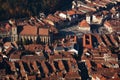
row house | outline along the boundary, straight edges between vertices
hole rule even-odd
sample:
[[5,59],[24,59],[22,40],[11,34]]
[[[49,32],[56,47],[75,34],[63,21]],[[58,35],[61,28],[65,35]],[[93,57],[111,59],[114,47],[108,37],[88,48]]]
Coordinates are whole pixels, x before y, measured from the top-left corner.
[[102,37],[104,40],[106,44],[106,45],[111,46],[112,46],[112,45],[108,39],[106,35],[102,35]]
[[[44,80],[45,78],[49,78],[50,79],[56,77],[55,79],[57,79],[61,77],[61,78],[70,79],[81,79],[81,75],[78,72],[79,69],[78,68],[76,61],[71,59],[72,60],[65,60],[51,61],[47,61],[43,60],[43,61],[38,60],[34,60],[30,61],[21,59],[21,60],[13,62],[11,62],[7,61],[9,68],[10,66],[10,71],[13,71],[9,73],[11,76],[10,76],[7,74],[5,75],[9,77],[7,78],[12,78],[10,77],[12,76],[14,79],[18,79],[16,78],[21,79],[29,80],[33,79],[36,80],[36,78],[38,78]],[[13,73],[14,71],[14,75]]]
[[112,19],[110,20],[106,20],[104,24],[105,27],[110,33],[115,32],[119,32],[120,30],[119,26],[120,24],[120,19]]
[[110,38],[112,42],[115,46],[118,46],[118,42],[117,42],[112,34],[111,33]]

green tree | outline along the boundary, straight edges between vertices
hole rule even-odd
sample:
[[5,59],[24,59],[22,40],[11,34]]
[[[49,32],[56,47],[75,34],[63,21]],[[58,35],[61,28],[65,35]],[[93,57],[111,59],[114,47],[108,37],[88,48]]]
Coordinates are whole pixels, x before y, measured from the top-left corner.
[[49,14],[49,13],[53,13],[57,10],[59,10],[63,8],[64,8],[64,5],[66,8],[66,4],[72,4],[70,3],[74,0],[0,0],[0,20],[12,18],[16,18],[25,17],[33,15],[37,15],[40,13],[38,12],[43,12]]

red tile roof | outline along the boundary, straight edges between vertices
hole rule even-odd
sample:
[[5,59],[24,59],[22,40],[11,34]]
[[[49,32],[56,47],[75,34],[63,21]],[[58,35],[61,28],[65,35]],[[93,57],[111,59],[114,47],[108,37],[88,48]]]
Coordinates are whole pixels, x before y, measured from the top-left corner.
[[33,61],[31,62],[34,69],[34,71],[39,71],[40,72],[38,69],[38,67],[36,61]]
[[19,61],[20,71],[20,72],[23,78],[24,77],[26,76],[26,74],[22,61]]
[[114,27],[119,27],[120,25],[120,19],[113,19],[108,21],[113,27],[116,26]]
[[47,24],[53,25],[54,27],[54,23],[50,20],[44,19],[43,22]]
[[56,71],[56,69],[53,61],[50,63],[52,68],[55,73]]
[[28,45],[24,45],[26,51],[27,50],[34,51],[40,49],[38,50],[43,50],[43,46],[38,44],[32,44]]
[[16,51],[12,53],[11,52],[10,59],[18,59],[19,61],[21,53],[20,51]]
[[111,24],[107,21],[106,20],[104,24],[108,26],[105,27],[111,27]]
[[86,20],[82,20],[79,24],[80,27],[90,27],[90,26],[87,22]]
[[8,63],[10,66],[11,71],[16,71],[16,68],[14,62],[8,62]]
[[75,13],[75,11],[71,10],[66,12],[68,13],[66,14],[70,15],[74,15]]
[[48,28],[40,28],[39,31],[39,35],[43,35],[46,36],[44,35],[48,36],[49,35],[49,31]]
[[68,79],[74,79],[78,78],[81,79],[81,77],[78,72],[70,72],[66,74],[65,78]]
[[41,63],[41,65],[45,74],[48,74],[49,72],[49,71],[47,67],[47,66],[43,60]]
[[61,59],[60,61],[59,59],[58,64],[60,70],[64,70],[65,68],[63,63]]
[[10,24],[7,23],[5,26],[6,30],[10,30],[11,27]]
[[24,26],[22,32],[21,30],[20,35],[37,35],[37,27],[35,26],[28,25]]
[[51,14],[49,14],[46,19],[51,20],[53,22],[59,22],[61,20],[59,19],[53,15]]

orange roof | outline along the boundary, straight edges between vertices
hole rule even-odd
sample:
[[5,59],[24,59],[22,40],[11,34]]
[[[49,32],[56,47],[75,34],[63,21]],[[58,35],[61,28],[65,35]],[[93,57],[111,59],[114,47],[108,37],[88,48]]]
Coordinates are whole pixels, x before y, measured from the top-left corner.
[[86,63],[89,69],[92,67],[90,61],[88,60],[86,60]]
[[44,46],[35,44],[31,44],[29,45],[24,45],[25,49],[27,50],[34,51],[38,49],[42,50],[44,48],[42,47]]
[[61,59],[60,61],[59,59],[58,64],[60,70],[64,70],[65,68],[63,63]]
[[43,60],[41,63],[41,65],[45,74],[48,74],[49,72],[49,71],[47,67],[47,66]]
[[90,27],[90,26],[87,22],[86,20],[82,20],[79,24],[80,27]]
[[59,19],[53,15],[51,14],[49,14],[46,19],[51,21],[54,22],[59,22],[61,20]]
[[54,23],[50,20],[45,19],[43,20],[47,25],[47,23],[54,26]]
[[7,23],[5,26],[6,31],[7,30],[10,30],[11,27],[10,24]]
[[73,79],[74,80],[74,78],[80,78],[81,77],[78,72],[68,72],[65,76],[66,79]]
[[39,35],[49,35],[49,32],[47,28],[40,28],[39,31]]
[[15,63],[13,62],[7,62],[9,65],[11,70],[14,71],[16,70]]
[[24,26],[22,32],[21,30],[20,35],[37,35],[37,27],[35,26],[28,25]]
[[71,10],[66,12],[68,13],[66,14],[70,15],[74,15],[75,13],[75,11]]
[[110,19],[112,20],[108,20],[108,23],[113,27],[119,27],[120,23],[120,19]]
[[11,46],[11,42],[7,42],[3,44],[5,45],[3,46],[9,46],[10,47]]
[[108,25],[106,26],[109,27],[107,26],[111,27],[111,24],[107,21],[106,20],[104,24]]

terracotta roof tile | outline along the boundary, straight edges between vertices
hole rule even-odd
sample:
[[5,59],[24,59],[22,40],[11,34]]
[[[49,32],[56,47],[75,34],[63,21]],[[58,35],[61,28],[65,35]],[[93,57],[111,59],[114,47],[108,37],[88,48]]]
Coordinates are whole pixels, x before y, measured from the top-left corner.
[[72,71],[72,68],[70,60],[68,60],[67,63],[68,63],[69,71]]
[[35,60],[42,61],[40,60],[45,60],[45,57],[44,56],[32,55],[28,56],[30,55],[26,56],[22,56],[22,59],[25,60],[31,61]]
[[60,70],[64,70],[65,68],[61,59],[60,61],[59,59],[58,64]]
[[61,20],[59,19],[53,15],[51,14],[49,15],[48,15],[46,19],[50,20],[54,22],[59,22]]
[[113,44],[117,46],[118,44],[113,35],[111,33],[110,38]]
[[23,29],[20,33],[20,35],[37,35],[37,27],[35,26],[27,25],[22,27],[24,28]]
[[103,39],[104,39],[106,44],[109,46],[111,46],[112,45],[106,36],[107,35],[102,35]]
[[20,71],[20,72],[23,78],[24,77],[26,76],[26,74],[22,61],[19,61]]
[[86,20],[82,20],[79,24],[80,27],[90,27],[90,26],[87,22]]
[[48,36],[49,35],[49,31],[48,28],[40,28],[39,31],[39,35],[47,35]]
[[27,50],[34,51],[40,49],[38,50],[43,50],[43,46],[39,44],[32,44],[28,45],[24,45],[26,51]]
[[75,13],[75,11],[71,10],[67,11],[67,14],[70,15],[74,15]]
[[10,59],[20,59],[21,52],[20,51],[16,51],[12,53],[11,52]]
[[74,79],[79,78],[80,80],[81,77],[78,72],[70,72],[66,74],[65,78],[70,79]]
[[11,45],[12,47],[11,42],[8,42],[4,43],[4,47],[5,46],[11,47]]
[[47,24],[53,25],[54,27],[54,24],[51,20],[45,19],[42,21]]
[[104,24],[108,26],[105,27],[111,27],[111,24],[107,21],[106,20]]
[[28,80],[36,80],[36,76],[34,75],[29,75],[28,78]]
[[44,61],[43,62],[42,60],[41,65],[45,74],[48,74],[49,72],[49,71]]
[[96,5],[91,3],[87,3],[87,5],[93,7],[98,6]]
[[120,25],[120,19],[111,19],[113,20],[108,20],[108,23],[111,24],[112,27],[119,27]]
[[7,23],[5,26],[6,31],[7,30],[10,30],[11,27],[10,24]]
[[16,71],[16,68],[14,62],[8,62],[9,66],[10,64],[10,68],[12,71]]
[[56,69],[53,61],[50,63],[52,68],[55,73],[56,71]]
[[36,72],[39,72],[37,71],[41,72],[38,70],[38,65],[37,67],[36,61],[33,61],[31,62],[33,67]]

